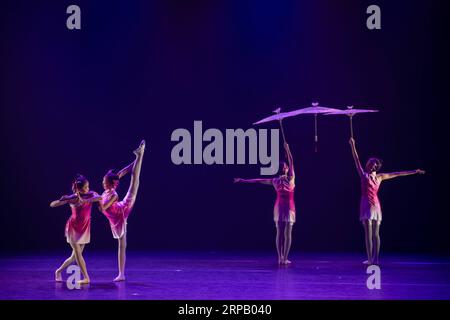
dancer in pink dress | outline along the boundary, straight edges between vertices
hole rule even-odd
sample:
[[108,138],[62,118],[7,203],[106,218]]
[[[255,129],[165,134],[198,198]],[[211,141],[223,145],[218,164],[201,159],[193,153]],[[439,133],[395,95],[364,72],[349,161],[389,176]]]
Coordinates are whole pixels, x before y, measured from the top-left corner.
[[282,161],[282,173],[279,177],[267,179],[249,179],[235,178],[234,183],[260,183],[269,185],[273,185],[277,194],[277,198],[274,207],[274,220],[276,228],[276,245],[278,256],[278,264],[290,264],[288,257],[290,251],[292,240],[292,229],[296,219],[296,212],[294,199],[295,179],[295,175],[292,155],[288,145],[286,142],[284,146],[288,163]]
[[364,170],[360,162],[358,154],[356,150],[355,141],[352,137],[349,142],[351,146],[352,153],[361,182],[360,220],[364,226],[365,234],[365,242],[368,261],[363,262],[370,265],[375,264],[379,264],[380,240],[379,230],[382,219],[382,214],[380,202],[378,198],[378,191],[382,181],[402,176],[417,174],[423,174],[426,172],[419,169],[415,170],[390,173],[378,173],[381,167],[381,160],[376,158],[370,158],[367,162]]
[[69,204],[72,212],[71,216],[68,220],[65,227],[65,234],[67,241],[72,248],[72,253],[70,257],[64,261],[62,265],[55,271],[55,280],[59,282],[62,281],[61,272],[67,267],[75,261],[76,261],[79,266],[84,277],[84,279],[79,281],[80,284],[88,284],[90,280],[87,270],[85,261],[82,254],[85,244],[90,243],[90,227],[92,202],[101,202],[101,198],[97,193],[89,191],[89,182],[85,177],[78,175],[72,185],[73,194],[63,196],[58,200],[51,202],[50,207],[56,207]]
[[[142,162],[145,149],[145,141],[143,140],[138,148],[134,152],[136,159],[129,165],[116,174],[111,170],[104,176],[103,181],[104,193],[102,194],[101,209],[104,215],[108,218],[114,239],[118,239],[118,264],[119,274],[113,281],[125,281],[125,269],[126,253],[127,219],[133,208],[139,186],[139,181]],[[119,184],[119,180],[131,170],[131,179],[129,188],[127,193],[123,200],[119,202],[116,190]]]

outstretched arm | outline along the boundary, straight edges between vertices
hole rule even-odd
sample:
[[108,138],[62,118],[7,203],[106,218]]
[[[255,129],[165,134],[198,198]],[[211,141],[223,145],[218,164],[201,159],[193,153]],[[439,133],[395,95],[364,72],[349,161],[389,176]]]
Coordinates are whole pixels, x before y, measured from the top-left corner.
[[262,178],[256,179],[250,179],[234,178],[234,183],[257,183],[269,185],[272,185],[272,179],[267,179]]
[[102,198],[98,193],[94,192],[93,192],[91,197],[89,198],[83,199],[80,195],[79,199],[84,202],[101,202]]
[[418,170],[405,171],[389,173],[382,173],[378,174],[378,177],[382,180],[387,180],[403,176],[405,176],[417,174],[425,174],[425,171],[420,169],[416,169]]
[[350,144],[353,157],[355,163],[359,176],[362,176],[364,173],[364,171],[361,165],[358,154],[356,150],[355,141],[353,138],[350,138],[349,142]]
[[60,198],[60,199],[53,201],[50,203],[50,207],[55,208],[66,204],[73,203],[77,202],[78,198],[77,195],[73,194],[74,195],[65,195]]
[[119,180],[120,179],[124,176],[131,171],[132,167],[133,167],[134,161],[133,162],[118,172],[117,175],[119,176]]
[[67,204],[71,204],[79,202],[77,201],[86,202],[97,202],[101,201],[101,196],[99,195],[95,192],[91,192],[87,195],[91,195],[91,197],[84,199],[83,199],[79,193],[77,193],[70,195],[65,195],[60,198],[60,199],[53,201],[50,203],[50,207],[56,207],[61,206]]
[[285,141],[284,146],[288,162],[289,169],[288,176],[291,177],[295,177],[294,165],[293,161],[293,157],[288,144]]

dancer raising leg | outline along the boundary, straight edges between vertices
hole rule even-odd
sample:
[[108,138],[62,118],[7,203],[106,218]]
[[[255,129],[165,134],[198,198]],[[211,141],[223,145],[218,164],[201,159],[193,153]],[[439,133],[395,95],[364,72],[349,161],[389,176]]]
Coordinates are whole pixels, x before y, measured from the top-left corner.
[[[125,281],[125,264],[126,260],[127,232],[126,228],[128,216],[131,212],[135,202],[139,186],[139,182],[142,163],[145,147],[145,141],[143,140],[138,148],[134,152],[136,157],[135,161],[120,171],[116,174],[111,170],[103,177],[103,186],[105,190],[102,197],[101,209],[104,215],[108,218],[112,232],[114,238],[118,240],[118,266],[119,272],[114,281]],[[129,188],[127,193],[122,201],[118,201],[118,195],[116,190],[119,185],[119,180],[131,171],[131,179]]]

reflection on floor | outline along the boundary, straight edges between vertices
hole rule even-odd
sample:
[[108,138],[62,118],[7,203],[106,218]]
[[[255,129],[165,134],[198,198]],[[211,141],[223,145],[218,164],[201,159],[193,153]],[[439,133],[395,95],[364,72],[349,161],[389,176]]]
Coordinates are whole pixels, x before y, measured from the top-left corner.
[[[0,299],[36,299],[40,300],[67,299],[153,299],[164,300],[207,299],[293,300],[302,299],[450,299],[450,257],[400,256],[384,256],[381,267],[381,290],[368,290],[366,283],[367,279],[366,266],[362,265],[363,256],[351,254],[308,254],[294,253],[291,258],[292,265],[281,267],[277,265],[273,253],[243,252],[237,253],[187,252],[130,252],[127,257],[127,282],[115,283],[111,281],[116,275],[116,256],[114,251],[103,253],[86,251],[85,257],[92,283],[79,289],[69,290],[66,283],[54,283],[54,269],[67,257],[60,254],[6,256],[0,257],[0,280],[1,284]],[[67,279],[68,275],[64,273],[63,278]]]

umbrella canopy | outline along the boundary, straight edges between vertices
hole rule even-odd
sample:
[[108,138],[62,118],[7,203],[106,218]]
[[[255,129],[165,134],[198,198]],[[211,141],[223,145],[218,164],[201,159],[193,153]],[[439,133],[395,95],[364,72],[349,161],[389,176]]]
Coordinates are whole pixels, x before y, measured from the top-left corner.
[[287,113],[287,116],[294,116],[304,114],[315,114],[313,115],[321,114],[325,114],[337,111],[341,111],[342,110],[331,108],[330,108],[319,106],[317,102],[313,102],[315,103],[312,103],[312,107],[309,107],[295,110]]
[[273,111],[273,112],[277,113],[273,115],[265,118],[254,123],[253,124],[255,125],[273,121],[279,121],[287,117],[289,117],[288,113],[281,113],[281,108],[277,108],[277,109]]
[[352,106],[348,106],[347,109],[343,110],[335,109],[335,111],[331,111],[326,113],[326,115],[345,115],[352,116],[359,113],[369,113],[378,112],[378,110],[362,109],[356,109]]
[[277,108],[277,109],[273,111],[276,114],[263,119],[254,123],[254,125],[268,122],[275,121],[279,121],[283,139],[284,142],[286,142],[283,125],[282,124],[282,119],[286,118],[287,116],[288,118],[287,113],[281,113],[281,108]]
[[299,109],[289,112],[286,113],[285,117],[289,117],[306,114],[310,114],[314,115],[315,135],[315,152],[317,152],[318,134],[317,115],[320,114],[325,114],[333,112],[340,111],[339,109],[330,108],[319,106],[319,102],[312,102],[312,107],[308,107],[300,109]]
[[347,109],[343,110],[338,110],[327,113],[325,114],[328,115],[346,115],[350,117],[350,122],[351,138],[353,138],[353,116],[360,113],[369,113],[378,112],[378,110],[364,109],[357,109],[352,106],[348,106]]

